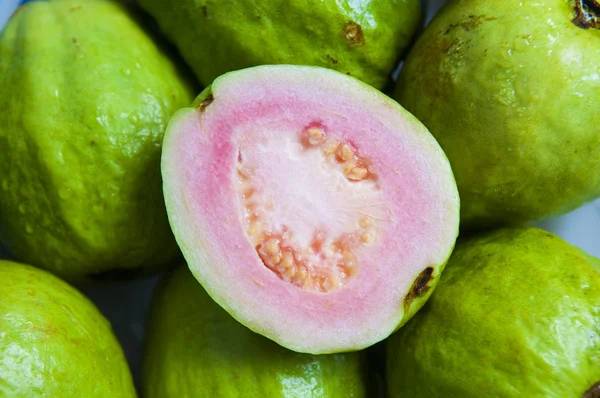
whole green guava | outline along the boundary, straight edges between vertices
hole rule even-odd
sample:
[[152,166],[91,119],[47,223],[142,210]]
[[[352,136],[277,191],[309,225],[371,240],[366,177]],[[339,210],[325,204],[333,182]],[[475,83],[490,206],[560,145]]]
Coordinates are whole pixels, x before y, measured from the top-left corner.
[[273,398],[278,397],[367,397],[367,381],[362,364],[362,357],[360,353],[317,355],[302,354],[290,351],[251,331],[237,321],[211,299],[199,284],[186,266],[181,266],[161,282],[155,293],[150,313],[142,382],[142,390],[146,398],[217,397]]
[[600,195],[600,136],[597,124],[597,111],[600,106],[600,26],[594,16],[599,15],[600,3],[596,0],[543,0],[537,1],[451,0],[434,19],[410,52],[400,76],[395,95],[399,102],[424,123],[439,142],[452,164],[461,197],[461,226],[472,229],[522,223],[566,212]]
[[411,41],[420,19],[420,0],[365,0],[361,1],[261,0],[238,1],[230,0],[140,0],[139,4],[152,15],[192,68],[202,84],[207,85],[226,72],[263,64],[292,64],[328,67],[353,76],[377,88],[383,88],[402,54]]
[[441,277],[439,285],[426,305],[414,318],[388,340],[387,355],[387,378],[391,397],[498,398],[518,397],[539,398],[600,398],[600,261],[548,232],[534,228],[501,229],[459,243]]
[[13,398],[48,397],[73,398],[127,398],[136,396],[130,372],[121,348],[113,333],[109,323],[89,300],[73,287],[47,272],[27,265],[0,260],[0,350],[0,396]]
[[168,223],[161,190],[160,157],[163,134],[170,117],[177,109],[192,102],[194,91],[174,63],[124,6],[116,2],[97,0],[55,0],[29,3],[15,12],[0,36],[0,192],[0,240],[20,260],[49,270],[72,281],[112,271],[127,276],[143,266],[158,267],[173,261],[179,253]]

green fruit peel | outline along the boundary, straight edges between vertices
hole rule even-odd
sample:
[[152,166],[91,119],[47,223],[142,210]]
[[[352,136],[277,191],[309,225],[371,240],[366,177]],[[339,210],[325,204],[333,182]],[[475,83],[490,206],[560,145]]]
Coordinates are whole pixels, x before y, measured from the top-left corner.
[[73,398],[135,398],[136,396],[130,372],[121,348],[111,329],[110,325],[93,304],[74,288],[45,271],[21,264],[0,260],[0,365],[0,396],[15,398],[48,397]]
[[600,137],[597,126],[600,85],[600,32],[597,25],[598,1],[578,0],[506,1],[452,0],[438,14],[411,50],[400,76],[395,96],[404,107],[420,119],[437,139],[451,162],[461,197],[461,228],[474,229],[521,223],[567,212],[600,195]]
[[157,20],[161,28],[172,41],[195,72],[202,84],[207,85],[223,73],[248,67],[265,64],[295,64],[328,67],[353,76],[381,89],[388,82],[391,71],[395,68],[400,57],[410,42],[419,22],[420,10],[419,0],[339,1],[277,0],[258,1],[208,0],[143,0],[139,3]]
[[563,398],[595,398],[599,397],[600,364],[600,261],[548,232],[533,228],[500,230],[466,240],[458,244],[434,293],[423,309],[388,341],[387,377],[391,396],[462,398],[496,397]]
[[367,385],[360,353],[322,355],[311,355],[292,352],[251,331],[239,323],[213,301],[197,282],[186,266],[181,266],[160,283],[155,294],[150,315],[143,379],[144,396],[148,398],[191,397],[270,397],[321,397],[326,398],[367,397]]
[[193,99],[191,89],[172,61],[124,6],[112,1],[59,0],[28,3],[14,14],[0,37],[0,150],[0,239],[19,260],[51,270],[66,279],[77,280],[112,272],[124,276],[135,275],[139,267],[159,267],[172,261],[180,255],[168,224],[161,191],[160,160],[162,137],[170,116]]

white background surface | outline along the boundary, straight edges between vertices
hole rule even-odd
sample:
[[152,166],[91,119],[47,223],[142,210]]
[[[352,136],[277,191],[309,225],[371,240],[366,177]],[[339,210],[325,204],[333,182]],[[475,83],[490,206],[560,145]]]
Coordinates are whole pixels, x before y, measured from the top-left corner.
[[[152,291],[158,277],[148,279],[116,284],[109,286],[82,287],[81,289],[98,305],[100,309],[111,321],[116,333],[122,344],[136,379],[138,378],[144,332],[144,327],[147,310]],[[593,255],[600,257],[600,199],[594,203],[589,203],[571,213],[557,218],[534,224],[555,233]],[[0,0],[0,29],[19,2],[18,0]],[[444,2],[444,0],[429,0],[427,8],[428,21]],[[0,259],[3,254],[0,248]]]

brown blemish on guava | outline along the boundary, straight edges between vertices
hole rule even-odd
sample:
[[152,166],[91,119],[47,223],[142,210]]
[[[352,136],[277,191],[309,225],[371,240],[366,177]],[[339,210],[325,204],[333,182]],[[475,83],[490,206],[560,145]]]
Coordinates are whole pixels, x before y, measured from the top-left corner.
[[361,26],[354,21],[350,21],[344,25],[343,31],[346,39],[351,45],[356,46],[364,45],[365,40],[364,39],[364,35]]
[[31,289],[29,289],[27,293],[28,295],[33,297],[33,296],[37,295],[36,294],[35,290]]
[[458,47],[460,47],[460,40],[457,38],[456,38],[451,42],[450,42],[446,47],[442,49],[442,53],[444,54],[455,53],[457,52]]
[[214,96],[211,94],[209,94],[207,98],[198,105],[196,109],[200,112],[204,112],[209,105],[214,101]]
[[67,10],[70,12],[72,12],[77,11],[82,9],[82,6],[75,6],[77,7],[72,7]]
[[413,301],[417,298],[427,293],[431,287],[429,283],[433,278],[434,267],[428,267],[424,270],[423,270],[415,280],[409,292],[406,296],[404,300],[404,308],[406,313],[408,311]]
[[50,336],[55,334],[58,333],[58,329],[52,325],[48,323],[44,326],[32,326],[32,329],[36,332],[41,334],[45,336]]
[[77,42],[77,38],[73,37],[72,40],[72,41],[75,45]]
[[90,146],[95,146],[95,141],[94,140],[90,140]]
[[87,344],[86,340],[85,340],[81,338],[69,338],[70,342],[73,343],[73,344],[81,347],[85,347]]
[[594,29],[600,29],[600,0],[575,0],[575,11],[576,15],[572,22],[577,26],[583,29],[593,28]]
[[202,10],[203,16],[206,17],[208,16],[207,7],[206,5],[202,5],[201,9],[202,7]]
[[584,393],[583,398],[600,398],[600,381],[595,384],[589,389]]
[[338,62],[338,60],[337,59],[333,57],[328,54],[327,53],[327,57],[333,64],[337,64]]
[[466,31],[470,31],[475,29],[486,21],[492,21],[498,19],[495,17],[486,17],[486,15],[469,15],[467,21],[462,22],[449,25],[447,29],[445,30],[444,35],[446,35],[452,30],[457,27],[460,27]]

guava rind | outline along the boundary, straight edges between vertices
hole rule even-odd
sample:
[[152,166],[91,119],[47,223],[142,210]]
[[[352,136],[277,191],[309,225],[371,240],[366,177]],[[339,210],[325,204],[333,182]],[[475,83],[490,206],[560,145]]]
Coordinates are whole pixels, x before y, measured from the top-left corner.
[[[223,73],[261,64],[297,64],[327,67],[349,74],[378,88],[382,88],[387,82],[401,55],[411,41],[420,19],[420,5],[418,0],[410,0],[399,2],[393,0],[352,2],[347,0],[334,2],[329,1],[319,2],[304,0],[279,0],[257,1],[207,0],[200,1],[184,0],[171,1],[157,0],[141,0],[140,5],[156,18],[161,28],[176,45],[203,85],[207,85]],[[211,62],[205,62],[208,55]]]
[[60,1],[30,3],[15,13],[0,37],[0,150],[0,239],[17,258],[32,265],[43,267],[67,279],[76,280],[114,270],[131,270],[143,267],[158,267],[171,262],[180,255],[169,227],[161,191],[160,156],[162,139],[169,117],[180,107],[189,104],[193,97],[190,84],[159,45],[138,23],[137,17],[121,4],[109,1],[64,0]]
[[438,397],[458,397],[465,398],[486,396],[499,398],[523,396],[535,398],[581,398],[592,385],[600,380],[600,284],[599,261],[548,232],[533,227],[500,230],[471,238],[458,244],[434,293],[422,310],[406,325],[388,340],[387,355],[387,378],[391,396]]
[[[430,296],[448,259],[458,232],[459,199],[450,167],[443,152],[422,124],[395,102],[365,83],[328,69],[308,66],[275,65],[255,67],[228,73],[218,78],[198,96],[191,107],[179,110],[170,121],[163,145],[162,165],[164,193],[170,222],[179,245],[193,274],[213,299],[242,324],[292,350],[306,353],[323,354],[363,349],[383,339],[410,319]],[[403,229],[398,233],[390,234],[387,248],[406,245],[421,253],[412,258],[429,259],[406,273],[395,272],[383,262],[388,261],[389,254],[373,266],[373,275],[390,272],[384,278],[389,290],[379,284],[376,292],[360,293],[357,300],[341,299],[326,295],[305,295],[304,291],[288,284],[289,291],[272,281],[274,276],[258,259],[236,217],[237,211],[234,205],[237,195],[231,182],[236,157],[230,149],[238,146],[238,132],[231,136],[228,129],[245,115],[254,120],[268,108],[280,109],[272,121],[284,114],[287,121],[293,119],[295,107],[305,106],[307,97],[319,104],[307,106],[311,118],[320,116],[326,125],[328,118],[344,118],[344,112],[360,112],[354,125],[337,128],[350,134],[352,130],[373,135],[373,147],[357,133],[349,139],[373,154],[383,170],[380,181],[393,181],[407,175],[420,176],[395,190],[388,189],[391,207],[401,204],[396,197],[399,191],[430,192],[412,203],[422,205],[419,210],[408,204],[397,209],[397,214],[420,214],[406,218],[417,230],[396,219],[387,226]],[[364,271],[347,289],[360,290],[360,286],[376,286]],[[320,92],[331,98],[343,98],[344,105],[337,106],[320,97]],[[219,119],[223,121],[215,134],[210,127]],[[389,279],[405,276],[401,284],[392,284]],[[363,316],[369,319],[359,327],[355,321]],[[249,102],[237,109],[235,104],[247,98]],[[412,259],[407,258],[393,265],[410,263]],[[304,96],[305,90],[314,90],[314,95]],[[408,152],[405,156],[397,156],[397,150]],[[316,297],[324,302],[310,302]],[[270,124],[274,134],[278,128]],[[372,322],[378,315],[382,321]],[[337,322],[344,326],[331,326]]]
[[216,396],[223,397],[367,397],[367,384],[360,353],[324,355],[311,355],[292,352],[249,330],[234,319],[210,298],[184,265],[175,270],[161,282],[154,295],[150,314],[144,362],[142,387],[145,397],[151,398]]
[[595,113],[599,105],[597,93],[600,89],[600,81],[597,77],[597,66],[600,62],[600,31],[596,29],[581,29],[573,23],[575,1],[559,0],[545,0],[536,2],[452,0],[439,13],[413,47],[400,74],[395,96],[404,107],[420,119],[437,139],[449,158],[454,171],[462,201],[461,228],[476,229],[522,223],[566,212],[600,195],[600,141]]
[[90,301],[74,288],[45,271],[29,266],[4,260],[0,260],[0,339],[0,396],[19,398],[41,396],[70,398],[93,397],[101,398],[108,397],[123,398],[136,396],[130,372],[121,348],[111,329],[110,324]]

